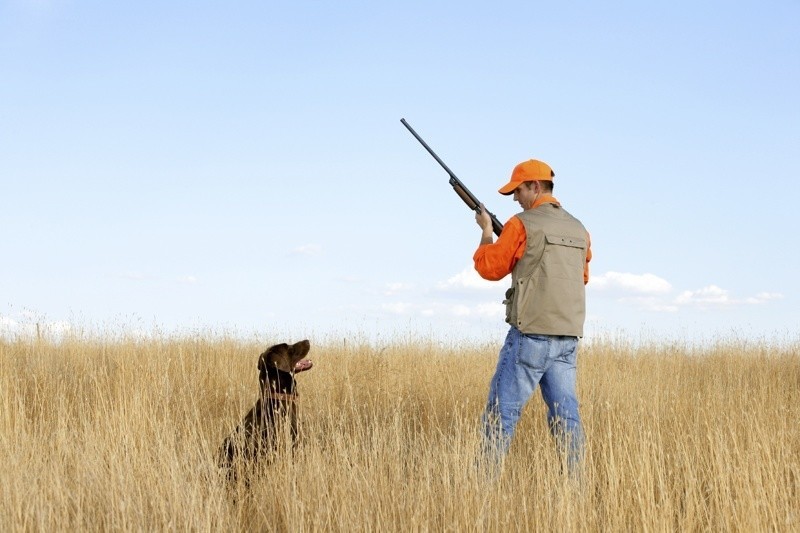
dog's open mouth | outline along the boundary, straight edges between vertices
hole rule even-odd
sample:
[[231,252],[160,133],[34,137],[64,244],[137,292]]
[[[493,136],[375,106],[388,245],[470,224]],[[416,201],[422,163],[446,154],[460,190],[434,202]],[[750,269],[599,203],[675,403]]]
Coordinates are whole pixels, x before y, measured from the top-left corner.
[[294,372],[297,373],[311,369],[313,365],[313,361],[306,359],[302,359],[296,363],[294,368]]

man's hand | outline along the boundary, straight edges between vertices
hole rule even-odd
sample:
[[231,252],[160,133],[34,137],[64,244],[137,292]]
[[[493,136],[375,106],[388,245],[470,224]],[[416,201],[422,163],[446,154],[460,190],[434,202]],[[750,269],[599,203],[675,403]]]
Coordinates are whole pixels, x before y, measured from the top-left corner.
[[476,213],[475,218],[476,222],[482,230],[481,244],[489,244],[493,243],[493,230],[491,218],[482,202],[480,205],[480,213]]

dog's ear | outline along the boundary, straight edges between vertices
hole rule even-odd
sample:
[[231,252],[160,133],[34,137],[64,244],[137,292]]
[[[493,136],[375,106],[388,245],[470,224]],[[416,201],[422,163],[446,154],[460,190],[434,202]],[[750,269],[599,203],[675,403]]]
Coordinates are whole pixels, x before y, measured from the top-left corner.
[[288,345],[285,343],[281,343],[270,347],[260,355],[258,363],[259,376],[259,380],[262,385],[267,382],[267,371],[268,367],[277,367],[276,361],[280,359],[285,359],[288,351]]
[[260,355],[258,362],[259,378],[262,389],[267,380],[266,352],[265,352]]
[[272,367],[290,373],[293,369],[289,344],[281,343],[271,347],[260,356],[259,363],[259,368],[260,376],[263,376],[263,380],[266,380],[267,367]]

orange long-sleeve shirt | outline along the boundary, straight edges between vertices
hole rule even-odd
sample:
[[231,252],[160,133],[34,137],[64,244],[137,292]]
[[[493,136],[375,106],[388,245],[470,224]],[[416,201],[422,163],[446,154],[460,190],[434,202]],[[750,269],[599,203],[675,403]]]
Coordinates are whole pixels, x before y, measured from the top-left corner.
[[[481,277],[488,280],[497,281],[510,274],[517,262],[524,254],[526,250],[526,233],[523,223],[517,216],[513,216],[505,225],[497,241],[491,244],[483,244],[479,246],[473,257],[475,268]],[[592,257],[590,236],[587,232],[587,251],[586,262],[584,266],[584,284],[589,282],[589,263]],[[531,208],[533,209],[545,203],[561,204],[551,195],[543,195],[536,200]]]

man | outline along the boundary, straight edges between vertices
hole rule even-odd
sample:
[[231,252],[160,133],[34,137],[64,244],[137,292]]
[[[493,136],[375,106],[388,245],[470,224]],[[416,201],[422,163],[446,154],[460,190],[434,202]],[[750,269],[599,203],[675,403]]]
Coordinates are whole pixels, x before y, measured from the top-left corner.
[[477,272],[487,280],[500,280],[510,273],[513,285],[506,291],[506,321],[511,325],[499,357],[482,420],[485,453],[494,466],[499,466],[507,453],[521,412],[538,385],[547,406],[548,423],[561,451],[566,454],[568,470],[575,473],[582,459],[584,438],[576,391],[576,368],[578,339],[582,336],[585,316],[585,285],[589,278],[588,264],[591,258],[589,235],[581,222],[566,211],[552,194],[554,173],[546,163],[536,160],[528,160],[516,166],[508,183],[498,190],[502,195],[512,195],[524,210],[506,223],[497,241],[493,243],[492,220],[484,208],[475,217],[482,230],[480,245],[473,257]]

